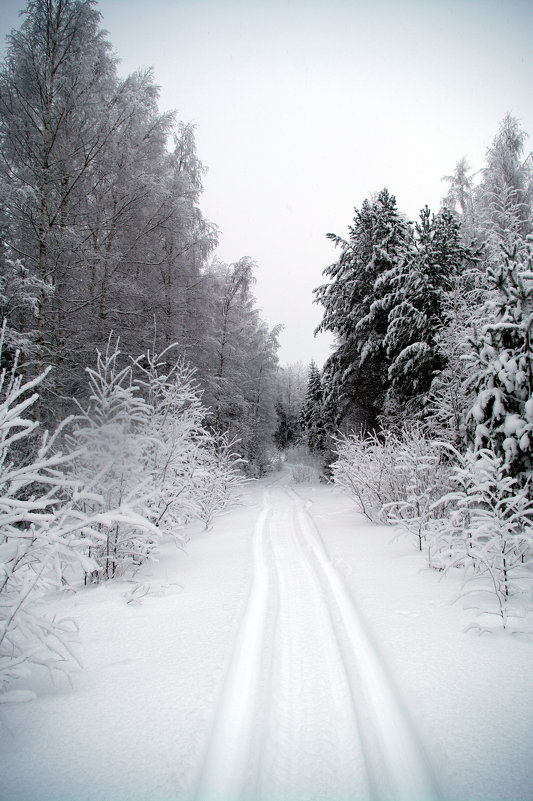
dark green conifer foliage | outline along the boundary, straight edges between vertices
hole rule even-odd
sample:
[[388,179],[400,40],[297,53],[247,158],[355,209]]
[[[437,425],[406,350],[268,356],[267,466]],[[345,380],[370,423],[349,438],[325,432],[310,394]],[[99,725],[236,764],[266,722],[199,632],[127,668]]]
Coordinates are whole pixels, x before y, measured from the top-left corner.
[[332,385],[336,388],[340,410],[353,424],[368,428],[375,428],[389,384],[388,373],[389,362],[384,341],[388,324],[388,311],[381,302],[384,288],[381,282],[382,276],[395,267],[403,256],[412,235],[407,223],[397,210],[395,197],[384,188],[374,201],[365,200],[360,210],[356,209],[347,240],[331,233],[327,236],[342,250],[339,259],[323,271],[331,282],[316,289],[316,301],[324,307],[324,316],[318,331],[331,331],[337,336],[337,348],[324,367]]
[[488,447],[503,460],[507,470],[523,486],[528,485],[532,493],[533,455],[533,255],[530,247],[520,249],[515,246],[512,251],[503,250],[500,262],[488,271],[494,294],[486,303],[486,320],[480,330],[475,331],[470,343],[471,351],[469,359],[473,376],[472,383],[477,393],[476,403],[470,413],[470,426],[477,447]]
[[446,323],[445,300],[446,294],[451,291],[466,262],[473,257],[470,251],[461,244],[459,226],[453,214],[447,208],[433,216],[427,206],[420,212],[420,220],[415,226],[415,236],[412,245],[395,267],[384,276],[382,284],[383,306],[388,312],[388,326],[384,342],[390,365],[388,373],[390,389],[400,401],[418,399],[418,409],[422,409],[424,397],[434,378],[446,365],[446,355],[441,344],[441,332]]
[[311,362],[306,396],[301,415],[301,427],[308,444],[309,449],[313,452],[324,451],[326,444],[326,428],[324,418],[324,406],[322,384],[320,372],[314,362]]

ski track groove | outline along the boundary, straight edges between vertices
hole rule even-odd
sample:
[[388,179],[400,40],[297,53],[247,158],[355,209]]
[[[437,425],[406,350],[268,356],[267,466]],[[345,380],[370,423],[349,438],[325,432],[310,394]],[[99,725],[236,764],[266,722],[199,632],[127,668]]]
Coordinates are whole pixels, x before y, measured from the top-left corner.
[[411,722],[381,660],[376,653],[352,599],[327,554],[321,535],[303,499],[292,489],[277,485],[265,490],[252,541],[253,573],[249,594],[232,649],[196,787],[196,801],[352,801],[371,798],[382,801],[433,801],[440,798],[432,773]]

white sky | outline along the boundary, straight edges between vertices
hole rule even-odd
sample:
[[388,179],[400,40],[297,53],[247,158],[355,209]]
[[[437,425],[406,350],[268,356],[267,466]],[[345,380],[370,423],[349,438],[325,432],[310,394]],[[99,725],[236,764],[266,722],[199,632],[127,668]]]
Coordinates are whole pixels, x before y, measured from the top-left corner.
[[[217,256],[230,263],[247,254],[258,263],[256,298],[269,324],[283,323],[281,362],[315,359],[320,365],[329,352],[329,337],[312,338],[321,317],[321,309],[312,303],[312,289],[322,282],[322,269],[337,257],[325,234],[329,231],[345,235],[354,210],[368,195],[387,186],[397,197],[399,209],[414,218],[425,203],[436,211],[447,188],[441,177],[452,172],[456,161],[465,154],[478,170],[502,118],[508,111],[520,120],[524,129],[533,136],[533,2],[529,0],[446,0],[374,0],[100,0],[98,6],[125,75],[137,68],[153,66],[161,89],[160,110],[177,109],[180,120],[196,122],[198,154],[208,169],[201,209],[222,230]],[[0,0],[0,34],[20,25],[17,13],[25,4],[19,0]]]

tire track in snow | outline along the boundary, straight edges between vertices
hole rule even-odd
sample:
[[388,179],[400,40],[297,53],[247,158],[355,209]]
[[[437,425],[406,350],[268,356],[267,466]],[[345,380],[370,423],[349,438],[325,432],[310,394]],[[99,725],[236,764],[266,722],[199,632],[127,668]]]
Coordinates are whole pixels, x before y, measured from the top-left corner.
[[327,799],[331,801],[368,797],[369,793],[357,722],[353,713],[349,684],[329,610],[316,576],[299,542],[295,525],[294,502],[284,490],[276,492],[276,504],[270,528],[270,536],[279,590],[279,604],[272,683],[274,691],[270,699],[265,751],[258,767],[258,780],[253,793],[246,797],[268,801]]
[[252,547],[253,561],[253,576],[249,595],[230,658],[213,723],[208,745],[196,790],[196,798],[200,801],[236,801],[240,798],[247,771],[249,752],[254,728],[255,706],[262,666],[262,654],[269,600],[268,566],[265,550],[265,537],[272,511],[265,494],[262,508],[254,530]]
[[253,576],[249,596],[238,630],[224,680],[196,792],[197,801],[260,801],[344,801],[366,798],[391,801],[432,801],[439,797],[429,767],[405,711],[369,639],[352,600],[327,555],[319,533],[301,498],[292,490],[279,487],[267,489],[253,535]]
[[373,797],[377,799],[392,799],[400,801],[433,801],[441,797],[426,755],[407,712],[391,680],[368,635],[363,621],[339,574],[329,558],[319,531],[301,499],[294,491],[289,489],[296,502],[298,524],[302,540],[310,555],[324,592],[338,612],[339,623],[349,645],[348,659],[353,663],[354,670],[350,672],[350,681],[362,732],[362,740]]

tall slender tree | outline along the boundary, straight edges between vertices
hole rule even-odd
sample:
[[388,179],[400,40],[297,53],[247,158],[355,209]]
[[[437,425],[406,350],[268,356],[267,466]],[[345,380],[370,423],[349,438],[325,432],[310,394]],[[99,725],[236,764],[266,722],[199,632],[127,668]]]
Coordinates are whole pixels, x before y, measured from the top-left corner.
[[[0,167],[4,191],[4,213],[10,245],[15,253],[40,281],[43,287],[37,298],[36,343],[36,368],[39,373],[47,362],[60,365],[66,353],[67,280],[72,258],[83,236],[78,217],[79,205],[92,186],[95,165],[122,119],[123,109],[115,102],[115,63],[110,52],[110,46],[99,28],[100,15],[90,0],[30,0],[25,11],[22,26],[8,36],[8,52],[0,77],[0,145],[3,155]],[[56,394],[62,394],[60,369],[55,372]]]
[[383,406],[385,395],[389,385],[388,370],[390,363],[386,351],[385,340],[388,322],[388,311],[382,302],[384,289],[383,276],[396,267],[409,245],[412,236],[407,222],[397,210],[395,197],[384,188],[373,201],[365,200],[360,210],[356,209],[348,240],[333,234],[327,236],[342,250],[338,261],[323,270],[331,282],[316,289],[316,301],[324,307],[324,317],[317,331],[329,330],[337,336],[337,347],[324,367],[330,378],[328,383],[338,394],[344,417],[351,417],[353,423],[365,427],[375,427]]
[[384,341],[390,364],[389,370],[390,392],[402,403],[415,399],[415,412],[422,412],[426,395],[436,375],[445,368],[447,360],[442,334],[447,322],[447,295],[452,291],[472,254],[461,242],[459,225],[451,212],[445,209],[434,216],[427,206],[420,212],[420,219],[415,226],[415,236],[411,247],[397,265],[384,276],[383,306],[388,310],[387,332]]

